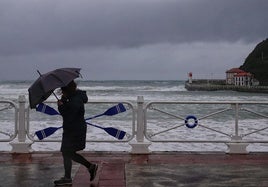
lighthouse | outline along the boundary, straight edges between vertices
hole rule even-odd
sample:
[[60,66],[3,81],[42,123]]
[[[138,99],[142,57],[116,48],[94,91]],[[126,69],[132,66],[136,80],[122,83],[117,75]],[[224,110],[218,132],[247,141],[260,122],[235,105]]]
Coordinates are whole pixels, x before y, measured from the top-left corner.
[[189,72],[188,75],[188,81],[191,85],[192,81],[192,72]]

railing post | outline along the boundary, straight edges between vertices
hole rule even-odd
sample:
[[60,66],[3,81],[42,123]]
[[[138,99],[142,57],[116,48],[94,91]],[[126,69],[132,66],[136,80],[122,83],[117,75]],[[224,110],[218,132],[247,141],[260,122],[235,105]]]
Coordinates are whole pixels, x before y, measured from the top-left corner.
[[138,96],[137,99],[137,125],[136,138],[136,142],[129,143],[132,147],[131,153],[140,154],[146,154],[150,153],[149,146],[152,144],[149,142],[144,142],[144,108],[143,110],[144,104],[144,100],[143,96]]
[[25,142],[26,140],[25,122],[25,101],[26,103],[25,97],[24,95],[20,95],[19,98],[19,102],[18,119],[18,141],[21,142]]
[[143,96],[138,96],[137,101],[137,131],[136,138],[137,142],[143,142],[144,140],[144,112],[143,110],[144,100]]
[[15,115],[18,115],[18,135],[17,142],[11,142],[10,144],[12,147],[12,152],[21,153],[27,153],[32,151],[31,146],[32,142],[26,142],[26,130],[25,121],[26,107],[25,109],[26,100],[24,95],[20,95],[18,99],[19,105],[18,113]]
[[246,154],[248,153],[247,149],[248,143],[238,142],[242,140],[242,138],[239,134],[238,124],[239,114],[240,107],[238,103],[234,104],[233,103],[232,107],[235,112],[235,135],[231,137],[231,142],[225,144],[228,146],[228,150],[227,152],[231,154]]

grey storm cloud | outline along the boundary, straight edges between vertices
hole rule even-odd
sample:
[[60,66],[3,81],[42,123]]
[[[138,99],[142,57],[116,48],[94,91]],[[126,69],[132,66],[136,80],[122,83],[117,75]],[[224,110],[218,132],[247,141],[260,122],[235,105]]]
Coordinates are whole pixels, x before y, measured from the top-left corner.
[[8,55],[58,50],[103,47],[111,47],[128,48],[161,43],[185,43],[197,41],[228,41],[233,42],[240,41],[249,42],[259,40],[267,35],[268,27],[266,22],[268,19],[268,1],[264,0],[150,0],[99,0],[94,1],[80,0],[76,1],[66,0],[49,1],[33,0],[13,1],[15,0],[5,0],[0,2],[0,55]]
[[257,43],[267,38],[268,0],[0,0],[0,80],[32,80],[36,78],[36,68],[43,72],[62,67],[80,67],[84,78],[89,80],[146,79],[187,79],[187,72],[193,71],[194,76],[208,77],[224,77],[227,69],[240,66],[245,58]]

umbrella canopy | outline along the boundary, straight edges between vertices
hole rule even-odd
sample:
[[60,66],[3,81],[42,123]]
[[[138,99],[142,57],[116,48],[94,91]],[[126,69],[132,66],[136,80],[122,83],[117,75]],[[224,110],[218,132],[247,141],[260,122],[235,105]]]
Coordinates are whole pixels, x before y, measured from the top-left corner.
[[40,74],[40,77],[32,84],[28,90],[29,94],[30,109],[31,108],[36,108],[36,105],[46,100],[53,92],[56,88],[67,86],[69,83],[80,75],[80,68],[59,68],[61,69],[56,69],[47,73],[43,74]]

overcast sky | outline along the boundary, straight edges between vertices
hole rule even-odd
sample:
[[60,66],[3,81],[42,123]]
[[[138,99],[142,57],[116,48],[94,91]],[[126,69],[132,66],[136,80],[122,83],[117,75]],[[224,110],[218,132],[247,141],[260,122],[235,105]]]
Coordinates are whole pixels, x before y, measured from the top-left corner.
[[43,73],[61,67],[81,67],[84,80],[186,80],[188,72],[193,72],[193,78],[224,78],[226,70],[243,64],[245,59],[258,43],[267,38],[268,32],[268,0],[262,0],[0,0],[0,80],[32,80],[38,78],[37,69]]

